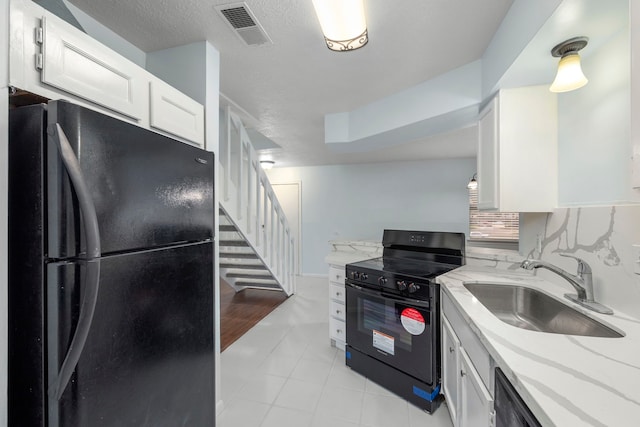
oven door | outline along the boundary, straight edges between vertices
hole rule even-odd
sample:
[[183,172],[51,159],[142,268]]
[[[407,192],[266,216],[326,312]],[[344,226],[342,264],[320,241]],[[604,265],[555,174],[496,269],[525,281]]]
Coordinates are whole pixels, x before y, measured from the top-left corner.
[[435,314],[427,301],[411,300],[364,288],[346,281],[346,338],[347,344],[357,350],[398,369],[428,384],[433,384],[433,371],[436,321]]

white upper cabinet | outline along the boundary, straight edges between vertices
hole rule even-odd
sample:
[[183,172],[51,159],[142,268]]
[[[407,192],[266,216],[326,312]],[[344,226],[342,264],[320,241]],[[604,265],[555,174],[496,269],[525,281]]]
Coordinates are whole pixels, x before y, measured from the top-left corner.
[[171,86],[159,80],[150,82],[150,126],[177,136],[183,137],[195,143],[200,146],[204,146],[204,107],[197,102]]
[[520,88],[501,90],[486,106],[480,113],[479,120],[477,169],[478,175],[478,206],[480,210],[511,212],[550,212],[557,206],[557,152],[558,130],[557,100],[556,95],[550,92],[547,86],[530,86]]
[[10,10],[10,61],[9,74],[10,84],[17,89],[48,99],[65,99],[75,103],[156,131],[204,148],[204,107],[149,72],[33,2],[26,0],[12,0]]
[[498,152],[499,147],[498,142],[497,131],[498,109],[499,107],[497,98],[494,98],[486,108],[481,112],[478,127],[478,134],[479,142],[478,146],[477,163],[478,181],[481,178],[482,185],[478,184],[478,205],[479,209],[490,209],[495,210],[499,208],[499,203],[498,199],[499,195],[498,182],[499,181]]
[[42,25],[38,30],[38,42],[42,44],[41,54],[38,58],[38,68],[42,68],[41,77],[42,82],[137,120],[141,120],[147,107],[145,96],[145,85],[147,77],[142,69],[89,37],[78,29],[54,18],[42,17]]

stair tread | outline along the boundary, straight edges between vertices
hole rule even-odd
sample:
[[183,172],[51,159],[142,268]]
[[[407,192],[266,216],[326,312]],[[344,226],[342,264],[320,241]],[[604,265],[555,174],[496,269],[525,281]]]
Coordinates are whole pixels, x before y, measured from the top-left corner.
[[242,240],[220,240],[219,243],[220,246],[229,246],[242,247],[249,246],[249,245],[246,241]]
[[238,230],[234,225],[230,224],[222,224],[220,225],[219,226],[219,231],[238,231]]
[[227,272],[226,277],[233,278],[242,278],[246,279],[263,280],[275,280],[271,274],[259,274],[237,273],[228,273]]
[[244,253],[238,252],[234,252],[232,253],[220,253],[219,256],[222,260],[222,258],[239,259],[258,259],[258,257],[255,253],[251,253],[245,252]]
[[266,270],[267,269],[264,265],[258,264],[253,264],[233,263],[220,263],[219,268],[242,269],[262,270]]
[[239,282],[235,282],[235,286],[240,287],[250,287],[265,288],[282,290],[280,286],[281,285],[279,285],[275,283],[271,284],[272,283],[259,283],[251,282],[237,281]]

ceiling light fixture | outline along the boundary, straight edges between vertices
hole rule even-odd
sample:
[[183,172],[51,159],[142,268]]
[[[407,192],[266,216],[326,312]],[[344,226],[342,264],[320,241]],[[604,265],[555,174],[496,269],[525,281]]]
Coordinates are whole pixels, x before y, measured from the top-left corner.
[[587,84],[588,80],[582,71],[578,52],[586,46],[588,42],[588,37],[574,37],[563,42],[555,46],[551,51],[552,56],[561,58],[558,65],[558,70],[555,78],[552,84],[549,88],[551,92],[568,92],[582,87]]
[[368,43],[368,35],[364,10],[364,0],[313,0],[313,4],[321,26],[327,46],[330,50],[337,51],[351,51],[362,47]]
[[469,190],[473,190],[477,189],[478,185],[477,178],[476,180],[477,174],[476,172],[470,180],[467,186],[467,187]]
[[273,160],[261,160],[260,163],[261,167],[265,170],[267,170],[272,169],[275,163]]

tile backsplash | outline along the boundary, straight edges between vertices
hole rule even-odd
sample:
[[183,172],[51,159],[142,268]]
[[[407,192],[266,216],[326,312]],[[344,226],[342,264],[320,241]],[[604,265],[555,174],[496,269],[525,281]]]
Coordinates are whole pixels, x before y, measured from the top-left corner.
[[[633,267],[635,260],[632,246],[640,243],[640,205],[582,207],[557,209],[553,213],[543,214],[533,213],[521,214],[520,237],[520,254],[525,258],[535,258],[547,261],[575,274],[577,265],[575,260],[559,256],[564,253],[584,259],[591,267],[593,272],[595,299],[617,310],[624,312],[640,319],[640,275],[634,274]],[[552,282],[563,283],[563,278],[541,269],[536,273]],[[573,292],[572,288],[567,284],[568,291]]]

